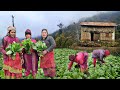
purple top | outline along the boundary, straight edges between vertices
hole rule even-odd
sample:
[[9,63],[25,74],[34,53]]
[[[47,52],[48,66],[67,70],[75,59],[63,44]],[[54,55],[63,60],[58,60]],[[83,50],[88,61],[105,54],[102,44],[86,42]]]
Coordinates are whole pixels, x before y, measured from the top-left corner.
[[101,49],[97,49],[99,50],[93,50],[92,54],[92,58],[96,58],[102,60],[103,60],[103,59],[105,56],[105,50]]
[[[25,51],[25,49],[23,49],[22,53],[23,51],[23,57],[24,61],[23,68],[25,68],[25,70],[29,72],[31,69],[32,71],[33,74],[37,73],[38,69],[38,63],[39,57],[36,50],[33,50],[31,54],[27,54]],[[35,43],[36,43],[36,40],[35,39],[31,39],[32,42]],[[24,40],[23,39],[23,41],[24,41]]]

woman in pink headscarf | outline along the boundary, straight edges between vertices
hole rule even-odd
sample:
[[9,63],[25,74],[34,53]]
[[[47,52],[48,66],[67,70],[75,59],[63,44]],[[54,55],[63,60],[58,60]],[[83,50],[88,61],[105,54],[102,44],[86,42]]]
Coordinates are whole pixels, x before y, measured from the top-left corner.
[[87,66],[88,53],[86,52],[80,52],[75,55],[70,55],[69,57],[70,63],[68,65],[68,70],[71,70],[71,68],[74,62],[76,62],[80,68],[80,71],[86,73],[88,72],[88,64]]
[[[38,62],[39,58],[37,53],[38,52],[32,49],[31,50],[31,54],[27,54],[24,48],[23,51],[23,57],[24,61],[23,68],[25,68],[25,76],[31,75],[30,74],[32,70],[32,75],[35,80],[38,69]],[[36,43],[36,40],[31,38],[31,30],[27,29],[25,32],[25,38],[26,36],[25,40],[26,39],[30,38],[33,43]]]
[[5,74],[5,78],[8,79],[14,79],[15,78],[20,79],[22,76],[22,60],[20,56],[22,55],[20,53],[16,53],[16,57],[14,61],[11,57],[12,56],[9,56],[7,55],[5,50],[8,46],[8,45],[13,43],[14,42],[19,42],[19,40],[16,36],[16,28],[11,26],[9,26],[8,29],[8,33],[7,34],[3,39],[1,51],[3,54],[4,62],[3,69]]
[[110,51],[109,50],[97,49],[98,50],[93,50],[92,54],[93,62],[94,67],[96,67],[96,62],[98,58],[98,62],[99,60],[100,62],[105,63],[105,61],[103,59],[108,56],[110,55]]

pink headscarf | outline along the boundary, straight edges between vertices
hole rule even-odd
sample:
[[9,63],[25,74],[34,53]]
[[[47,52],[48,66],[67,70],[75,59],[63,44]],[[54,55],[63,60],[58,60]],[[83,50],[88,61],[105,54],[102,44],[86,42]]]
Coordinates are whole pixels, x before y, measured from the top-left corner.
[[8,37],[9,35],[10,30],[15,30],[16,32],[16,28],[12,26],[9,26],[7,29],[7,33]]
[[105,56],[106,56],[110,55],[110,51],[109,50],[105,50]]
[[32,35],[31,34],[31,30],[29,29],[28,29],[25,31],[25,35],[28,34]]

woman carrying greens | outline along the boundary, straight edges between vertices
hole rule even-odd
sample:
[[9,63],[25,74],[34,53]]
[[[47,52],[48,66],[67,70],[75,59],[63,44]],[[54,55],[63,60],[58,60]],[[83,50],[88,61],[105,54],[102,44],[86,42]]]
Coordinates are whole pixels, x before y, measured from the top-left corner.
[[31,75],[30,74],[31,72],[33,77],[35,80],[38,69],[38,62],[39,58],[37,52],[37,51],[32,48],[32,43],[36,43],[36,40],[31,38],[31,30],[27,29],[25,32],[25,37],[26,37],[22,42],[22,46],[26,48],[23,49],[23,57],[24,61],[23,68],[25,68],[25,76]]
[[[17,50],[20,49],[20,44],[17,42],[19,42],[19,40],[16,36],[16,28],[11,26],[9,26],[8,29],[8,33],[7,34],[3,39],[2,47],[0,51],[3,53],[4,62],[2,63],[4,63],[3,68],[6,80],[7,79],[16,79],[14,78],[19,79],[22,77],[22,60],[20,56],[21,56],[21,54],[17,52],[17,53],[14,52],[16,47],[16,45],[18,46],[17,49]],[[13,50],[14,56],[14,58],[12,58],[13,55],[12,54],[8,54]],[[8,53],[7,50],[6,49],[8,48],[9,47],[9,50],[12,50]],[[10,48],[9,46],[10,44],[11,46]],[[18,43],[19,44],[15,44],[17,43]],[[12,45],[13,44],[15,45]]]
[[54,51],[53,50],[56,46],[56,44],[52,36],[48,36],[48,32],[47,29],[43,29],[41,33],[41,39],[40,40],[46,43],[47,49],[46,49],[42,51],[43,57],[41,57],[40,64],[40,68],[43,68],[44,75],[47,77],[51,77],[52,78],[56,76],[56,70],[55,66],[56,68],[54,57]]

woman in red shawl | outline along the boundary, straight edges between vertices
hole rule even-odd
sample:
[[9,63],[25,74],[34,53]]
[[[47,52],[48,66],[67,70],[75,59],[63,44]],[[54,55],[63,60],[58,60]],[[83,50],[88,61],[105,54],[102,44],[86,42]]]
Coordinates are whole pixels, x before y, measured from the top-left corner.
[[[33,50],[31,50],[31,54],[27,54],[25,51],[25,49],[23,49],[23,54],[24,62],[23,66],[25,66],[22,68],[25,68],[25,76],[26,76],[30,75],[30,71],[32,71],[32,75],[35,80],[36,76],[38,69],[38,61],[39,57],[38,56],[37,51]],[[31,30],[27,29],[25,32],[25,35],[26,39],[30,38],[33,43],[36,43],[36,40],[31,38]]]
[[87,61],[88,57],[88,53],[86,52],[80,52],[75,55],[70,55],[69,57],[70,63],[68,65],[68,70],[71,70],[71,68],[74,62],[76,62],[79,67],[81,72],[89,74],[88,71],[88,64],[87,66],[88,62]]
[[7,55],[5,50],[8,46],[8,45],[13,43],[14,42],[19,42],[19,40],[16,36],[16,31],[15,27],[9,26],[8,29],[8,33],[7,34],[3,39],[3,41],[1,51],[3,54],[4,62],[3,69],[5,74],[5,78],[8,79],[15,79],[13,78],[20,79],[22,76],[22,60],[20,56],[22,55],[20,53],[16,53],[16,56],[14,61],[11,57],[12,56],[9,56]]
[[48,36],[48,32],[47,29],[43,29],[41,33],[42,34],[41,41],[44,41],[46,44],[48,48],[41,53],[45,56],[41,57],[40,64],[40,68],[43,68],[44,75],[47,77],[51,77],[52,78],[56,76],[56,68],[55,70],[56,65],[55,67],[54,53],[53,49],[56,47],[56,44],[52,36]]

